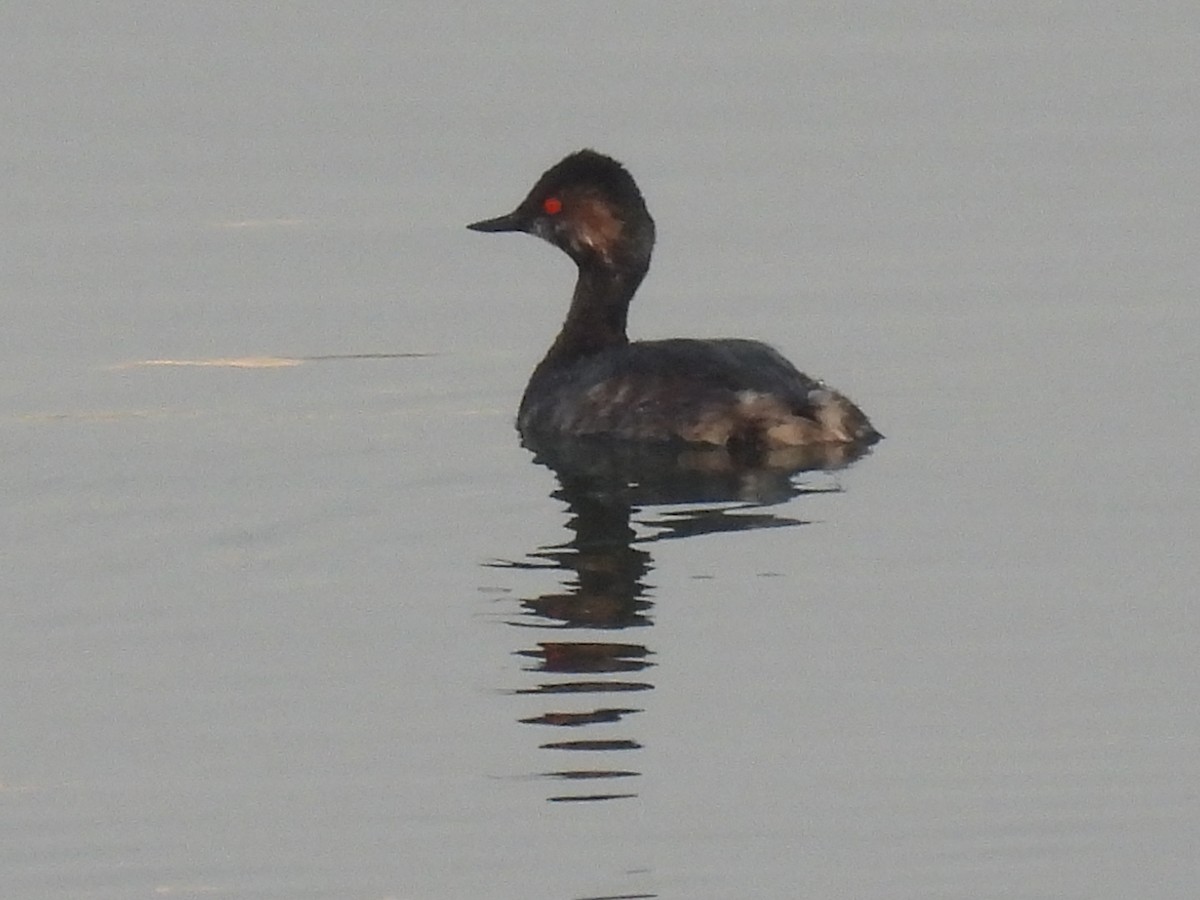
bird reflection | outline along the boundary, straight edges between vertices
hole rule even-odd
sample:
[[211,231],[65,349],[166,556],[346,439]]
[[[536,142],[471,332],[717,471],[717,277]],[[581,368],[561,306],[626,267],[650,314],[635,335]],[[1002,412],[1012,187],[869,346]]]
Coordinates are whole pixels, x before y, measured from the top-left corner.
[[[550,708],[538,715],[519,720],[522,724],[563,730],[538,748],[567,754],[589,751],[587,766],[570,764],[540,774],[563,784],[594,784],[601,780],[619,781],[624,788],[606,791],[584,788],[558,791],[547,798],[552,802],[602,801],[637,796],[628,783],[640,773],[626,763],[640,749],[634,716],[644,710],[635,698],[652,690],[653,651],[644,644],[618,640],[562,640],[563,631],[631,631],[653,625],[648,577],[653,567],[649,546],[658,541],[741,530],[799,526],[805,522],[766,509],[806,493],[836,490],[801,486],[796,477],[800,472],[843,468],[866,453],[865,447],[796,448],[747,459],[722,448],[705,449],[639,445],[597,440],[569,439],[531,446],[536,461],[555,472],[560,486],[552,495],[566,504],[568,540],[534,550],[525,560],[493,564],[505,568],[558,570],[568,574],[560,590],[523,599],[512,626],[537,629],[548,638],[515,653],[529,660],[535,683],[514,690],[516,694],[546,696]],[[596,763],[600,752],[615,754],[612,762]]]

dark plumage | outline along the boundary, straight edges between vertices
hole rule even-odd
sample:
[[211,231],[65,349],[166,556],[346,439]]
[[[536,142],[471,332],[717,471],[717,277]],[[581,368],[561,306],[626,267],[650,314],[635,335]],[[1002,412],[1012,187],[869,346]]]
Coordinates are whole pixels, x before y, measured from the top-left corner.
[[537,235],[565,251],[576,263],[580,273],[563,329],[529,380],[518,414],[518,429],[527,439],[594,435],[641,441],[668,441],[768,448],[826,443],[871,445],[881,437],[863,413],[845,397],[799,371],[772,347],[758,341],[676,339],[630,343],[626,334],[627,307],[648,269],[655,234],[654,225],[635,181],[619,163],[592,150],[582,150],[567,157],[544,174],[521,204],[510,214],[467,226],[478,231],[522,231]]

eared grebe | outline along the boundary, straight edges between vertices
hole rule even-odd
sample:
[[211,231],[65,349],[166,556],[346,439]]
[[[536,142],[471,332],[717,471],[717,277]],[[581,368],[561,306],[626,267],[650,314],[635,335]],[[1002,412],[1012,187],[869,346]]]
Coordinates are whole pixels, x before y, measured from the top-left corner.
[[521,231],[541,237],[570,255],[578,267],[578,278],[567,317],[556,340],[532,374],[520,404],[517,425],[526,441],[564,437],[599,436],[639,441],[674,441],[756,449],[821,444],[872,444],[881,437],[863,413],[844,396],[800,372],[772,347],[757,341],[737,339],[676,339],[630,342],[626,333],[627,307],[648,270],[656,227],[633,178],[617,161],[589,149],[573,153],[545,172],[514,212],[467,226],[481,232]]

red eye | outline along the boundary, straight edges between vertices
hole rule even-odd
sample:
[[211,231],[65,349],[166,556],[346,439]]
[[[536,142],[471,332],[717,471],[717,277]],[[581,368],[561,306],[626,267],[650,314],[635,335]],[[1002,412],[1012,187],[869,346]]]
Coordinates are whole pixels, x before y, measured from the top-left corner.
[[560,199],[552,196],[546,199],[543,203],[543,208],[546,213],[550,215],[555,215],[562,211],[563,205]]

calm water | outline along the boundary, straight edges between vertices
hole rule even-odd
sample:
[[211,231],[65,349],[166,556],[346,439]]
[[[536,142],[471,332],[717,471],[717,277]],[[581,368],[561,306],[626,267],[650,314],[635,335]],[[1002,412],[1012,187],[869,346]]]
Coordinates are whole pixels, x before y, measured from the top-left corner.
[[[52,3],[2,14],[5,202],[0,213],[0,430],[5,486],[0,653],[0,896],[18,898],[951,898],[1194,898],[1200,890],[1200,691],[1196,553],[1200,457],[1195,151],[1200,132],[1200,17],[1183,6],[1123,12],[1083,3],[771,7],[754,14],[695,4],[595,10],[547,3],[452,11],[351,4],[264,10]],[[637,335],[761,336],[862,403],[889,438],[870,456],[836,472],[641,478],[636,489],[535,463],[510,426],[523,383],[560,321],[573,274],[564,258],[530,238],[471,235],[462,224],[510,209],[547,164],[585,144],[617,155],[638,176],[659,225],[660,250],[631,318]]]

